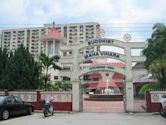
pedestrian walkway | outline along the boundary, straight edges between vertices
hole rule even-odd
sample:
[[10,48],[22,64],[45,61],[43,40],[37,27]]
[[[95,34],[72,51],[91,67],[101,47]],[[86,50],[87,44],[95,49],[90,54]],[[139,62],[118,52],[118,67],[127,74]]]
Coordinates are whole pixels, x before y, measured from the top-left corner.
[[[124,112],[124,102],[122,101],[93,101],[83,100],[83,112],[111,112],[109,113],[114,112]],[[89,96],[87,95],[83,95],[83,98],[87,98]]]
[[[83,112],[111,112],[109,113],[115,112],[119,113],[120,112],[124,112],[124,101],[93,101],[83,100]],[[138,99],[134,99],[134,112],[146,112],[146,105],[145,100]],[[86,98],[89,96],[87,95],[82,96],[85,98]]]
[[83,103],[83,112],[124,112],[124,102],[122,101],[88,101],[84,100]]

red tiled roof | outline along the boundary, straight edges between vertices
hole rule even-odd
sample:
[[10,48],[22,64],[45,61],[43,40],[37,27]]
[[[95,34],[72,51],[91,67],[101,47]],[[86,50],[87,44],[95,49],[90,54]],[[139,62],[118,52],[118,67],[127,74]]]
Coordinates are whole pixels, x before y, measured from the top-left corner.
[[115,84],[119,87],[123,87],[124,86],[123,82],[115,82]]
[[53,26],[50,31],[45,37],[56,37],[60,36],[60,34],[55,27],[56,26]]

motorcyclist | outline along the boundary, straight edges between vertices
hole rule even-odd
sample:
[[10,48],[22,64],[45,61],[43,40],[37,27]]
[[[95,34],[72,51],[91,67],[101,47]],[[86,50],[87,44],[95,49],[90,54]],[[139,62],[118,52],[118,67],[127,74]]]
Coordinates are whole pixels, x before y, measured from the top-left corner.
[[53,110],[53,98],[51,97],[52,98],[48,101],[47,99],[47,101],[44,99],[41,100],[42,107],[45,118],[46,117],[50,115],[53,115],[54,111]]

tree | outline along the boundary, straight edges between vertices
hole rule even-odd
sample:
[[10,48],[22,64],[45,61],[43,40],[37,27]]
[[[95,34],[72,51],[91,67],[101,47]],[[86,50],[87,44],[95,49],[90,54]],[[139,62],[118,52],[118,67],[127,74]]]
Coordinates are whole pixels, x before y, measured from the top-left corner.
[[166,62],[165,64],[166,60],[166,26],[164,24],[158,23],[154,25],[153,30],[154,30],[151,36],[152,37],[147,40],[147,46],[144,50],[143,53],[146,57],[147,58],[145,64],[146,62],[146,66],[151,72],[158,80],[162,87],[166,87]]
[[6,70],[7,66],[7,61],[8,63],[9,57],[8,58],[9,54],[6,48],[4,49],[0,48],[0,88],[3,89],[5,85],[4,82],[4,78],[7,74]]
[[157,59],[155,60],[150,64],[149,69],[153,75],[154,76],[158,79],[160,83],[163,83],[160,85],[162,88],[166,88],[166,82],[165,84],[166,80],[166,59]]
[[40,62],[44,72],[45,72],[44,75],[44,80],[45,90],[46,92],[48,81],[49,79],[50,81],[50,74],[48,74],[49,69],[53,68],[54,70],[58,69],[56,70],[61,70],[61,67],[57,65],[58,59],[59,61],[59,56],[56,56],[50,57],[43,53],[42,52],[39,58]]
[[30,90],[37,89],[39,85],[40,81],[39,77],[40,71],[40,69],[37,62],[35,62],[33,58],[29,52],[28,49],[23,47],[23,45],[22,45],[14,52],[10,52],[9,57],[8,55],[8,60],[6,63],[6,67],[4,73],[5,75],[3,79],[4,79],[3,85],[3,89],[14,90]]
[[61,87],[64,91],[67,91],[72,89],[72,84],[71,83],[67,81],[63,81]]

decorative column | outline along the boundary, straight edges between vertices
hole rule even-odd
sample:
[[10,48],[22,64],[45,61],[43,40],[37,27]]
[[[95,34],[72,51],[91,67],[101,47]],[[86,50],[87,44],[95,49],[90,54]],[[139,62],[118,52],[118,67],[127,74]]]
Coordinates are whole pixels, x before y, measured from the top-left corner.
[[83,107],[83,96],[82,87],[79,82],[78,80],[74,80],[76,81],[71,81],[72,83],[72,109],[75,113],[76,112],[82,111]]
[[48,54],[48,41],[46,41],[46,49],[45,52],[47,56]]
[[53,55],[55,55],[55,38],[53,41]]
[[134,110],[134,100],[133,85],[133,81],[132,66],[131,54],[131,50],[130,43],[128,42],[126,42],[125,52],[126,58],[126,71],[125,86],[125,111],[128,112],[133,112]]

